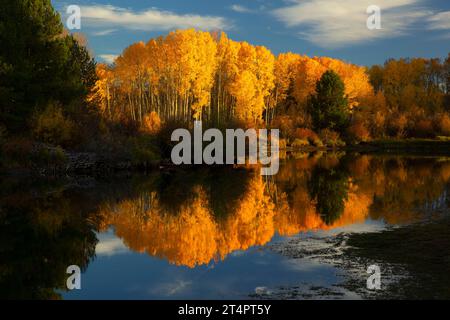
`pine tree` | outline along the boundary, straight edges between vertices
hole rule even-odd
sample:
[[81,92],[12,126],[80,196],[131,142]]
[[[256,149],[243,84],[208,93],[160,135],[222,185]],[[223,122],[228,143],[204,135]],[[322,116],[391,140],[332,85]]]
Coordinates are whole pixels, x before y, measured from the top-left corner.
[[86,95],[95,83],[95,63],[89,56],[87,50],[65,31],[59,15],[53,7],[50,0],[18,0],[14,1],[2,1],[0,14],[0,120],[12,131],[21,132],[29,121],[29,117],[35,108],[43,108],[51,101],[58,101],[65,105]]
[[349,123],[349,107],[348,100],[345,94],[345,87],[343,82],[337,74],[333,71],[330,70],[324,73],[316,85],[316,91],[315,95],[311,95],[309,99],[308,108],[312,118],[314,128],[317,132],[326,128],[343,133]]

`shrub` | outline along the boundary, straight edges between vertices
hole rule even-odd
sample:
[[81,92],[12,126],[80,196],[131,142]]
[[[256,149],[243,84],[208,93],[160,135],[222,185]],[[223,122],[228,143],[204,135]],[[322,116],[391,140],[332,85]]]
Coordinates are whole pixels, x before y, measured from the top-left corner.
[[326,146],[333,147],[344,146],[345,144],[340,138],[340,136],[338,132],[331,130],[327,129],[324,129],[320,132],[320,136],[323,142]]
[[71,120],[67,119],[64,115],[61,107],[55,103],[50,103],[43,112],[35,116],[33,126],[33,132],[36,138],[44,142],[56,145],[66,146],[71,142],[74,124]]
[[294,137],[294,138],[299,139],[307,139],[309,140],[314,138],[318,138],[318,135],[313,131],[309,129],[305,128],[298,128],[295,130]]
[[309,129],[305,128],[297,128],[295,132],[294,137],[295,139],[306,140],[312,145],[318,147],[323,147],[323,144],[318,135],[313,131]]
[[294,138],[295,127],[294,126],[294,121],[288,116],[278,116],[272,121],[271,128],[275,129],[279,129],[281,133],[281,137],[286,139],[291,140]]
[[148,114],[144,117],[143,128],[144,131],[151,134],[157,134],[161,129],[161,120],[159,116],[156,112],[150,112],[152,113]]
[[370,140],[370,135],[369,131],[365,125],[362,121],[358,121],[354,123],[347,129],[347,133],[348,135],[350,140],[354,142],[366,142]]
[[300,148],[309,146],[310,145],[307,139],[295,139],[293,143],[292,142],[292,147],[296,148]]
[[450,136],[450,116],[446,113],[441,117],[440,118],[438,124],[440,133],[445,136]]
[[414,132],[414,136],[421,137],[430,137],[434,136],[434,133],[433,124],[431,120],[423,119],[418,121],[415,125]]
[[317,136],[317,138],[313,138],[312,141],[310,141],[311,144],[316,147],[320,148],[324,146],[324,145],[321,139]]
[[403,114],[393,113],[395,114],[391,114],[388,123],[389,134],[395,136],[399,138],[404,137],[406,133],[406,129],[408,122],[408,118]]

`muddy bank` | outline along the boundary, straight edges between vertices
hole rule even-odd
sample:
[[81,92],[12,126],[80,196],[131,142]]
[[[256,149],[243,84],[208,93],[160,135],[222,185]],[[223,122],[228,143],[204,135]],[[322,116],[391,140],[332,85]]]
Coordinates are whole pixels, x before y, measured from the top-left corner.
[[[377,299],[450,299],[450,232],[450,218],[445,218],[438,221],[433,221],[375,232],[361,233],[342,233],[335,236],[321,237],[312,236],[307,238],[295,237],[287,241],[272,245],[270,249],[300,263],[305,259],[335,266],[340,281],[327,287],[317,288],[306,285],[288,288],[284,287],[277,288],[256,297],[274,300],[283,297],[294,299],[344,299],[348,298]],[[366,271],[369,265],[378,265],[381,269],[381,290],[367,290],[367,279],[370,275]]]

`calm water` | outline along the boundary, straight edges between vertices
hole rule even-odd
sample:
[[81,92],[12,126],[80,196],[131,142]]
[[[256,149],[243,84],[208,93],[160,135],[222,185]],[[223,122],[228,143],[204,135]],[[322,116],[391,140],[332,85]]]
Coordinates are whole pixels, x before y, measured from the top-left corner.
[[[415,158],[334,154],[300,154],[283,162],[278,175],[270,178],[259,176],[259,170],[222,168],[175,171],[106,179],[80,178],[49,181],[3,177],[1,181],[0,202],[0,298],[127,299],[243,299],[290,287],[305,291],[315,287],[333,287],[341,282],[339,270],[335,266],[304,257],[293,258],[272,249],[294,238],[300,239],[308,244],[309,239],[326,238],[344,232],[373,232],[392,226],[399,226],[439,219],[447,215],[450,201],[447,196],[450,176],[450,159],[420,156]],[[69,292],[64,290],[67,277],[66,269],[70,264],[82,267],[82,289]],[[340,288],[339,298],[359,298],[358,294]]]

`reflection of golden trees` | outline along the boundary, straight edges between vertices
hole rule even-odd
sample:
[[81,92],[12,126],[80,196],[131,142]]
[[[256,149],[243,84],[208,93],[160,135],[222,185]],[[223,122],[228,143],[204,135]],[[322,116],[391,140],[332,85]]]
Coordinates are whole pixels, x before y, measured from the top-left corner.
[[244,250],[256,245],[262,245],[270,241],[274,233],[274,228],[273,217],[275,212],[273,204],[269,196],[265,194],[265,186],[262,178],[259,176],[252,179],[248,185],[247,191],[238,204],[236,211],[227,216],[225,220],[220,223],[220,232],[221,234],[218,248],[222,259],[231,252],[237,250]]
[[316,211],[314,204],[311,200],[306,189],[296,191],[294,204],[291,207],[287,204],[286,195],[284,194],[280,202],[280,206],[276,216],[275,227],[279,234],[285,236],[290,236],[302,232],[321,230],[330,230],[339,227],[364,222],[368,215],[371,202],[370,197],[357,191],[356,187],[352,187],[348,195],[348,199],[344,201],[344,210],[341,216],[331,224],[327,225]]
[[147,197],[141,195],[141,199],[127,200],[118,204],[115,208],[107,207],[103,209],[113,212],[109,217],[109,222],[115,226],[117,236],[121,237],[131,249],[140,252],[145,252],[153,256],[165,258],[172,262],[193,267],[199,264],[207,264],[215,255],[217,251],[217,226],[208,208],[206,196],[201,187],[194,190],[196,196],[181,207],[179,213],[175,215],[162,211],[157,198],[154,193]]
[[[437,162],[434,167],[429,164],[412,161],[364,156],[348,161],[340,156],[308,157],[286,163],[280,170],[274,181],[268,182],[257,174],[242,182],[245,187],[239,195],[235,194],[225,201],[233,205],[227,206],[224,214],[218,215],[213,208],[211,189],[199,182],[191,191],[192,196],[187,198],[175,211],[168,210],[162,203],[161,193],[149,192],[138,197],[113,204],[105,205],[102,209],[102,214],[107,217],[107,224],[114,226],[116,234],[133,250],[166,259],[172,263],[192,267],[223,259],[229,254],[237,250],[245,250],[252,246],[265,244],[271,240],[275,233],[285,236],[309,231],[328,230],[357,223],[362,223],[367,219],[382,219],[388,223],[396,224],[414,221],[422,216],[423,212],[415,209],[426,202],[438,198],[449,178],[450,164],[446,162]],[[315,167],[321,166],[326,170],[344,170],[343,164],[348,173],[343,175],[345,182],[346,196],[343,200],[343,208],[340,214],[327,221],[317,212],[317,199],[312,199],[308,187],[311,180],[316,178],[313,173]],[[323,187],[325,178],[318,187]]]
[[126,244],[133,250],[168,259],[172,263],[192,267],[208,263],[213,259],[222,259],[231,252],[238,250],[244,250],[255,245],[262,245],[270,241],[274,233],[273,224],[274,208],[269,196],[265,194],[265,186],[260,175],[250,179],[246,192],[237,203],[235,211],[223,219],[216,219],[210,208],[209,200],[203,188],[195,187],[193,191],[194,197],[183,204],[176,214],[164,212],[160,205],[156,195],[142,196],[138,199],[124,201],[114,206],[109,205],[102,208],[109,216],[108,222],[114,226],[117,236],[123,238]]

